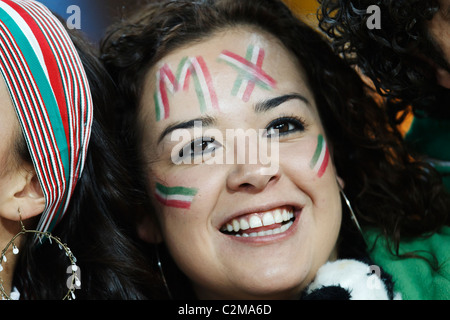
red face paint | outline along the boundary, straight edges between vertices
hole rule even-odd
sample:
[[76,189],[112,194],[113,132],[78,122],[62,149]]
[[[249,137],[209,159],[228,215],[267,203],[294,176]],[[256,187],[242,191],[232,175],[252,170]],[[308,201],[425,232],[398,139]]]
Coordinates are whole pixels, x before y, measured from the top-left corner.
[[317,146],[314,154],[313,157],[310,162],[310,168],[315,171],[316,171],[319,178],[324,174],[328,165],[329,161],[329,151],[325,140],[321,134],[320,135],[319,133]]
[[239,74],[232,89],[232,95],[240,97],[243,101],[247,102],[249,99],[256,85],[266,90],[269,90],[276,87],[276,81],[262,70],[262,66],[265,54],[264,50],[257,46],[250,45],[247,49],[246,57],[245,58],[238,55],[227,50],[222,51],[221,55],[219,56],[219,60],[222,60],[238,71]]

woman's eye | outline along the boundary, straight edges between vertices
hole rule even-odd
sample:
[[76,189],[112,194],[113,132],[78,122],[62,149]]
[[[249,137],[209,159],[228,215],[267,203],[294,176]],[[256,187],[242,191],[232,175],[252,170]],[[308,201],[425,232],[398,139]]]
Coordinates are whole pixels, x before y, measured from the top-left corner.
[[197,139],[193,141],[189,144],[179,151],[179,158],[193,158],[199,156],[203,156],[210,153],[214,152],[220,145],[214,138],[204,137],[203,138]]
[[298,131],[302,131],[306,128],[305,127],[303,120],[298,119],[294,118],[280,118],[271,122],[267,127],[267,137],[275,136],[276,135],[280,135],[280,136],[292,133]]

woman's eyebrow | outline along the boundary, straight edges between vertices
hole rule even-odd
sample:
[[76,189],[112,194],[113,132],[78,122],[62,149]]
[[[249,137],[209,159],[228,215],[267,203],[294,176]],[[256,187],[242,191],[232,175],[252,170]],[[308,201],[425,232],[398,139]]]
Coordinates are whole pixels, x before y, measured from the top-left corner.
[[294,99],[296,99],[300,100],[306,104],[307,106],[311,106],[309,100],[305,97],[299,94],[293,93],[295,94],[289,94],[277,97],[256,103],[254,108],[255,112],[259,113],[266,112],[282,104],[287,101]]
[[163,140],[165,136],[178,129],[189,129],[194,128],[196,122],[201,122],[202,127],[203,126],[210,126],[216,123],[216,119],[214,117],[208,116],[202,116],[202,117],[182,122],[178,122],[170,125],[165,128],[159,137],[157,144],[158,142],[158,144]]
[[[284,95],[266,100],[256,103],[254,108],[256,113],[260,113],[265,112],[278,106],[289,100],[296,99],[300,100],[308,106],[312,106],[311,105],[308,99],[302,95],[295,93],[291,94]],[[216,123],[216,118],[209,116],[203,116],[198,118],[182,122],[175,123],[170,125],[166,127],[160,135],[157,143],[159,144],[164,138],[165,136],[178,129],[189,129],[194,128],[195,122],[200,121],[202,124],[202,126],[210,126]]]

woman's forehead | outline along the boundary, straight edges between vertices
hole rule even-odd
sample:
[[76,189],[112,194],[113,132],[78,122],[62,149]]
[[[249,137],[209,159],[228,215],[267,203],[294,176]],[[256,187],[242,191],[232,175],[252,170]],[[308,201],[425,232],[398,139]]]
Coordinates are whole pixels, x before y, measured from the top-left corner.
[[163,65],[168,63],[176,65],[184,56],[197,56],[201,55],[205,59],[217,60],[218,56],[225,50],[232,51],[249,60],[251,58],[245,55],[248,54],[250,46],[263,48],[265,52],[265,57],[263,64],[280,60],[282,61],[286,59],[286,55],[294,62],[295,58],[288,52],[277,38],[269,33],[250,27],[237,27],[216,32],[209,36],[196,41],[191,42],[170,52],[159,60],[149,71],[150,74],[155,74]]
[[163,128],[167,122],[175,122],[184,121],[188,118],[210,114],[222,114],[236,111],[264,100],[288,94],[297,93],[306,97],[312,103],[314,99],[309,87],[303,69],[290,52],[273,36],[267,33],[245,28],[237,28],[214,34],[210,37],[175,50],[159,61],[147,74],[141,101],[140,114],[145,123],[156,121],[156,128]]
[[236,28],[218,32],[207,38],[188,44],[171,52],[158,61],[146,74],[144,86],[144,92],[153,89],[169,90],[168,94],[181,91],[183,85],[195,84],[196,79],[200,81],[204,78],[212,78],[216,83],[216,87],[221,87],[230,81],[235,82],[235,91],[239,90],[239,80],[248,81],[255,85],[269,89],[282,88],[285,76],[289,72],[290,79],[295,78],[304,83],[306,79],[303,69],[293,54],[288,51],[277,38],[265,32],[247,28]]

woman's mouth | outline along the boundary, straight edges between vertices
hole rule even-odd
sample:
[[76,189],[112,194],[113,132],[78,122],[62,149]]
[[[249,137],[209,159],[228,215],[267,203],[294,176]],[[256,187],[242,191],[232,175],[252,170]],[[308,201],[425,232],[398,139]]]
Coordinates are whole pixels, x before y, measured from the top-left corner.
[[294,221],[298,215],[294,213],[297,211],[293,206],[285,206],[263,212],[246,214],[232,219],[225,223],[220,229],[222,233],[238,237],[260,237],[284,233],[293,225]]

